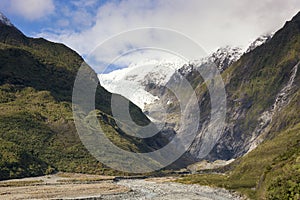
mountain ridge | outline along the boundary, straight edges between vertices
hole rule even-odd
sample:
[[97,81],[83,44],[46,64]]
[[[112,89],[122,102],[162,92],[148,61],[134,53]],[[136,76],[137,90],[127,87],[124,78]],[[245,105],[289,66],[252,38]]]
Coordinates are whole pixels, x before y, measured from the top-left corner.
[[[226,175],[218,175],[212,174],[187,177],[183,182],[188,183],[196,183],[236,190],[245,194],[251,199],[298,199],[300,194],[299,179],[300,158],[299,143],[300,133],[299,129],[300,121],[300,74],[298,69],[300,58],[300,11],[293,19],[287,22],[268,42],[245,54],[222,74],[228,95],[228,109],[226,129],[222,137],[206,159],[213,160],[220,158],[231,158],[237,152],[236,160],[223,168],[216,170]],[[206,96],[207,92],[201,89],[199,97]]]
[[8,26],[13,26],[13,25],[10,21],[4,14],[0,12],[0,23],[4,24]]
[[[41,38],[36,39],[27,37],[15,27],[0,23],[0,107],[2,111],[0,115],[0,160],[0,179],[7,179],[41,175],[61,171],[104,174],[118,174],[122,173],[105,166],[94,158],[81,143],[74,124],[72,110],[72,90],[77,71],[84,61],[77,53],[64,45],[51,42]],[[166,142],[162,134],[158,134],[155,138],[141,139],[129,136],[124,131],[117,127],[115,122],[111,115],[110,99],[112,95],[99,84],[96,91],[96,108],[98,112],[97,117],[108,138],[118,147],[132,152],[148,152],[159,148]],[[130,113],[134,121],[140,125],[147,125],[150,121],[137,106],[129,101]],[[9,153],[14,149],[15,154]],[[129,164],[124,162],[124,166]]]

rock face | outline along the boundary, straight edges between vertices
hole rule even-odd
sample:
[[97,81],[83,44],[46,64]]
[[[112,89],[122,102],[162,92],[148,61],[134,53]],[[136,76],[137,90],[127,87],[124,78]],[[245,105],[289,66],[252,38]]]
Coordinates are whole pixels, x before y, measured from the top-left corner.
[[[274,115],[279,114],[282,108],[283,108],[290,103],[290,99],[293,93],[293,89],[295,89],[295,82],[294,82],[298,67],[299,63],[291,70],[290,80],[284,86],[276,95],[275,101],[273,103],[270,107],[266,108],[264,112],[260,115],[255,117],[256,123],[252,132],[247,136],[243,135],[243,132],[240,132],[239,128],[239,124],[236,123],[237,120],[240,123],[244,123],[248,113],[250,112],[252,106],[257,106],[246,99],[239,99],[235,101],[239,103],[234,107],[228,107],[228,118],[229,120],[225,128],[224,134],[214,149],[211,153],[207,158],[209,160],[222,159],[226,160],[239,157],[251,151],[259,145],[266,138],[270,131]],[[201,144],[201,138],[196,139],[190,150],[193,155],[197,156],[199,150],[198,145]],[[205,130],[204,128],[199,135],[204,134]],[[249,98],[248,96],[244,98]]]
[[[167,87],[161,84],[155,84],[155,82],[149,82],[145,86],[145,90],[154,95],[158,97],[156,101],[150,104],[146,104],[144,108],[144,112],[154,121],[158,123],[162,121],[167,123],[163,124],[165,129],[170,130],[175,130],[172,132],[170,131],[168,137],[170,141],[174,136],[174,134],[181,134],[179,130],[182,125],[181,118],[181,114],[183,110],[180,106],[180,104],[175,94]],[[207,65],[213,64],[221,73],[241,57],[242,53],[242,49],[237,47],[235,48],[230,47],[226,46],[228,47],[221,48],[207,57],[199,60],[192,61],[188,64],[184,65],[180,68],[170,77],[168,81],[168,85],[182,85],[182,79],[187,80],[191,86],[196,92],[197,95],[200,95],[197,88],[203,81],[197,69]],[[197,137],[190,150],[195,159],[200,159],[198,155],[200,152],[201,146],[205,144],[199,144],[199,141],[203,136],[207,129],[208,121],[209,116],[207,112],[206,114],[200,113],[199,131],[202,128]],[[206,94],[203,98],[207,101],[199,101],[200,109],[201,111],[202,107],[209,106],[209,95]],[[192,121],[197,119],[189,119]],[[195,144],[197,144],[201,145],[199,146]]]
[[[233,48],[227,47],[218,49],[217,51],[206,58],[198,60],[191,61],[176,69],[171,76],[171,72],[159,74],[160,70],[156,70],[156,73],[143,74],[143,78],[139,81],[142,91],[154,97],[153,101],[147,101],[147,103],[142,105],[143,111],[155,122],[165,130],[165,134],[170,141],[179,132],[181,120],[181,113],[182,109],[177,97],[171,90],[166,87],[166,83],[179,84],[184,78],[188,81],[198,97],[198,102],[201,112],[198,130],[198,134],[189,150],[193,157],[198,160],[205,159],[212,161],[220,159],[223,160],[230,160],[241,156],[252,150],[269,136],[273,132],[287,127],[289,123],[295,123],[299,120],[290,120],[286,123],[279,122],[277,119],[286,106],[295,103],[293,99],[294,92],[299,90],[299,72],[298,68],[299,56],[299,13],[293,20],[287,22],[283,28],[274,34],[264,35],[255,40],[249,47],[247,51],[243,53],[240,48]],[[211,104],[210,99],[210,95],[207,90],[207,86],[197,70],[210,64],[215,65],[219,70],[224,80],[225,87],[227,94],[227,107],[226,124],[218,142],[207,156],[203,157],[201,151],[208,147],[203,144],[203,137],[207,131],[210,119]],[[130,76],[131,80],[138,76]],[[167,80],[161,81],[163,77]]]
[[[295,103],[294,95],[299,89],[299,72],[298,68],[299,62],[299,38],[300,34],[299,27],[299,14],[291,21],[287,22],[283,28],[273,35],[272,34],[260,37],[252,43],[245,54],[243,56],[238,48],[226,48],[220,49],[209,57],[201,60],[191,62],[178,69],[176,73],[171,76],[170,81],[177,83],[181,76],[188,80],[198,96],[201,113],[198,134],[190,148],[189,152],[198,160],[205,159],[211,161],[220,160],[230,160],[244,155],[255,148],[272,133],[288,127],[289,123],[297,123],[300,119],[289,120],[288,124],[275,120],[288,105]],[[227,110],[226,123],[221,138],[210,153],[206,156],[202,158],[201,149],[205,148],[202,138],[207,131],[210,118],[210,96],[197,69],[209,63],[213,63],[222,73],[227,94]],[[178,100],[174,94],[166,88],[161,86],[152,84],[146,87],[147,91],[158,96],[160,100],[155,103],[144,106],[146,111],[160,117],[159,113],[161,105],[165,105],[166,114],[164,116],[170,129],[174,129],[177,133],[180,123],[180,108]]]
[[175,60],[161,60],[163,61],[150,60],[130,65],[129,67],[113,71],[107,74],[100,74],[98,75],[101,85],[111,92],[120,94],[129,99],[137,105],[147,113],[150,111],[144,107],[150,104],[157,104],[158,101],[162,92],[154,91],[165,86],[172,76],[177,70],[182,76],[192,71],[194,66],[198,66],[214,62],[220,71],[224,71],[229,66],[240,58],[243,53],[241,48],[225,46],[227,47],[220,48],[215,52],[206,57],[199,60],[195,60],[188,63],[181,59]]
[[[299,52],[300,25],[300,15],[298,14],[293,20],[286,23],[284,27],[280,30],[269,40],[258,48],[253,49],[242,56],[239,60],[222,73],[224,80],[227,93],[227,122],[221,138],[210,153],[205,159],[213,161],[219,159],[227,160],[239,157],[254,149],[259,144],[275,132],[279,131],[299,122],[299,118],[294,116],[292,121],[290,117],[296,114],[292,111],[289,113],[284,112],[287,117],[285,124],[276,119],[282,114],[284,109],[288,106],[296,103],[295,95],[299,90],[299,53],[292,52]],[[203,125],[199,130],[199,137],[197,137],[190,149],[191,154],[199,158],[198,153],[201,146],[201,135],[205,133],[205,128],[210,117],[206,117],[201,123]],[[205,101],[199,101],[200,106],[204,112],[208,110]],[[207,91],[200,93],[199,99],[207,98]]]
[[[203,159],[201,149],[206,148],[202,142],[209,123],[210,113],[210,95],[205,91],[198,89],[203,86],[203,81],[197,69],[212,64],[222,73],[228,75],[228,80],[235,75],[226,73],[227,68],[235,68],[237,64],[242,60],[243,52],[241,48],[225,46],[227,47],[220,48],[215,52],[204,58],[187,63],[181,62],[150,62],[128,67],[129,68],[114,71],[108,74],[103,74],[99,75],[100,82],[110,91],[118,93],[130,99],[140,107],[148,117],[162,129],[166,137],[170,140],[179,132],[181,121],[181,110],[176,94],[166,87],[166,84],[180,84],[183,77],[187,80],[195,91],[199,99],[199,105],[202,112],[200,117],[198,135],[191,146],[189,151],[193,156],[197,160]],[[236,124],[241,117],[245,117],[248,109],[251,109],[253,102],[249,96],[243,96],[236,99],[227,99],[231,102],[228,107],[228,116],[226,126],[222,134],[222,138],[214,149],[212,153],[204,158],[212,161],[218,159],[226,160],[238,157],[244,154],[250,149],[254,148],[261,140],[259,136],[263,131],[258,127],[259,133],[249,136],[242,135]],[[256,48],[270,42],[272,35],[266,35],[258,38],[248,47],[247,54],[253,54]],[[149,65],[145,70],[139,71],[140,65]],[[231,87],[231,83],[226,83],[226,87]]]
[[253,133],[253,135],[248,145],[247,149],[249,149],[247,153],[251,151],[255,148],[262,142],[263,142],[264,138],[270,129],[270,125],[276,113],[280,113],[281,110],[290,103],[293,90],[295,86],[295,80],[300,62],[298,62],[294,67],[291,72],[290,78],[288,82],[281,90],[276,96],[276,98],[273,105],[272,105],[270,109],[262,113],[258,120],[259,123]]

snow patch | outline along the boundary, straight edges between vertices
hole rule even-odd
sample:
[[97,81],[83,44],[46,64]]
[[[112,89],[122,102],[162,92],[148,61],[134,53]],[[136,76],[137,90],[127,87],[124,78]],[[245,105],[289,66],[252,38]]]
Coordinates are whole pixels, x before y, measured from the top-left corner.
[[254,50],[256,48],[262,45],[267,42],[273,37],[274,33],[269,33],[271,34],[266,34],[259,37],[251,43],[246,51],[246,53],[247,53]]
[[235,62],[243,55],[243,51],[242,48],[238,47],[233,47],[228,46],[220,48],[218,50],[207,57],[197,60],[192,61],[191,60],[190,65],[199,67],[204,64],[210,63],[214,63],[221,72],[225,70],[227,68],[234,62]]
[[102,86],[106,88],[110,92],[119,94],[127,98],[143,110],[146,104],[154,103],[160,98],[153,95],[145,90],[145,87],[150,84],[159,85],[165,85],[176,70],[183,66],[186,61],[182,60],[147,60],[137,63],[131,64],[129,67],[113,71],[107,74],[99,74],[98,77]]
[[9,26],[13,26],[13,25],[10,21],[4,14],[0,12],[0,21],[1,23],[6,25]]

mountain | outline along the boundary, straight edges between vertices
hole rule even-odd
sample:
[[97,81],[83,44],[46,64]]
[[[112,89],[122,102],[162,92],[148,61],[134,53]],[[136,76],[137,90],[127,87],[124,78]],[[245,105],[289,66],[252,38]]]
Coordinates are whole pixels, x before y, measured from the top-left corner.
[[[240,97],[233,95],[238,89],[228,90],[233,84],[226,81],[231,79],[239,70],[233,70],[235,65],[243,60],[246,55],[254,52],[271,41],[272,35],[258,37],[249,47],[246,53],[243,54],[241,48],[233,48],[227,47],[219,49],[208,57],[203,59],[197,60],[184,65],[180,68],[169,78],[169,82],[179,84],[182,75],[188,81],[194,89],[198,97],[200,110],[202,111],[198,135],[189,150],[194,157],[199,160],[205,159],[210,161],[221,160],[231,160],[242,156],[257,147],[258,144],[264,140],[264,136],[259,136],[265,131],[273,115],[279,110],[287,104],[287,98],[292,92],[291,87],[294,83],[295,74],[297,71],[297,66],[290,71],[290,80],[286,83],[281,85],[281,90],[274,94],[274,101],[271,109],[267,107],[262,108],[266,111],[261,114],[248,114],[248,110],[254,109],[252,98],[246,93]],[[228,97],[227,102],[228,108],[227,121],[225,129],[220,140],[211,152],[207,156],[203,158],[201,149],[205,149],[202,138],[206,133],[210,118],[210,105],[209,94],[204,89],[205,85],[201,76],[197,70],[211,64],[215,65],[222,74],[225,81],[225,85]],[[154,86],[146,88],[151,93],[161,97],[154,103],[146,105],[144,110],[154,118],[159,115],[159,119],[166,118],[170,126],[176,131],[178,131],[181,118],[179,102],[172,92],[163,87],[158,85]],[[252,70],[244,70],[244,74],[237,75],[243,82],[245,78],[250,81],[256,78],[246,74]],[[166,114],[162,117],[160,112],[162,105],[167,105]],[[248,115],[251,115],[251,125],[250,123]],[[250,90],[246,87],[245,91]],[[234,83],[238,85],[243,83]]]
[[[182,182],[189,183],[197,183],[221,187],[242,192],[252,199],[299,199],[300,192],[299,185],[300,154],[299,150],[300,130],[300,106],[299,102],[300,96],[300,12],[290,21],[286,22],[283,28],[272,35],[263,36],[254,41],[243,55],[237,53],[235,61],[229,62],[221,56],[219,60],[213,57],[184,65],[167,79],[173,83],[178,83],[179,77],[183,76],[191,84],[198,98],[201,112],[199,123],[198,135],[189,149],[190,154],[199,160],[215,161],[236,159],[231,164],[213,172],[225,173],[225,175],[196,175],[185,178]],[[218,67],[223,78],[227,95],[227,105],[226,124],[220,138],[209,154],[203,158],[201,151],[206,148],[202,137],[205,135],[210,118],[211,105],[209,93],[205,84],[197,69],[211,63]],[[178,131],[180,119],[180,106],[176,96],[162,85],[153,82],[143,86],[145,90],[158,98],[155,102],[145,105],[143,110],[147,114],[158,120],[166,118],[167,123],[165,127]],[[166,116],[161,115],[162,104],[166,112]],[[220,50],[218,55],[226,55]],[[174,135],[169,134],[169,141]],[[208,172],[204,170],[202,174]]]
[[[192,61],[188,64],[191,66],[198,66],[203,65],[209,63],[213,63],[216,65],[220,72],[222,72],[226,69],[233,63],[237,61],[242,55],[243,54],[243,50],[242,49],[238,47],[234,47],[226,46],[227,47],[223,47],[216,50],[218,51],[212,53],[212,54],[204,58],[199,60]],[[180,71],[180,72],[184,74],[183,71]],[[183,68],[179,69],[181,70],[185,69]]]
[[[239,191],[245,194],[251,199],[299,199],[300,193],[300,161],[300,100],[300,73],[299,69],[300,61],[300,12],[290,21],[286,22],[283,28],[276,32],[273,37],[264,44],[245,54],[222,73],[227,93],[227,124],[220,140],[211,152],[205,159],[209,160],[237,158],[232,164],[216,171],[226,174],[212,175],[196,175],[187,178],[182,182],[206,184]],[[192,154],[196,155],[201,145],[200,137],[191,148]],[[205,114],[209,109],[205,106],[210,104],[202,101],[198,103]],[[205,89],[199,89],[199,98],[207,97],[208,93]],[[206,122],[205,115],[202,124]]]
[[[288,125],[278,125],[283,122],[274,122],[277,115],[281,115],[283,110],[292,102],[298,89],[298,83],[297,74],[299,73],[297,64],[299,61],[297,53],[298,49],[297,42],[298,33],[297,18],[286,24],[284,28],[278,31],[268,42],[245,54],[241,58],[222,73],[225,82],[225,86],[227,93],[227,124],[223,135],[208,157],[209,160],[221,159],[226,160],[239,157],[250,151],[267,138],[270,132],[279,131],[274,126],[282,129]],[[194,142],[195,147],[190,148],[192,153],[197,154],[201,140]],[[206,95],[209,95],[205,93],[200,94],[200,98]],[[208,109],[203,107],[204,112]],[[288,121],[287,117],[284,121]]]
[[119,94],[129,99],[147,113],[151,113],[148,106],[152,104],[157,104],[160,98],[160,92],[154,92],[154,88],[164,87],[170,79],[173,74],[178,70],[183,74],[188,72],[192,66],[204,64],[210,62],[215,62],[221,72],[224,70],[231,64],[239,59],[243,53],[241,48],[225,46],[227,47],[220,48],[215,52],[203,59],[191,61],[188,65],[184,60],[150,60],[144,62],[134,63],[126,68],[116,70],[106,74],[100,74],[98,75],[101,85],[111,92]]
[[[181,77],[185,77],[194,89],[198,86],[202,79],[197,69],[209,64],[213,63],[219,70],[222,73],[229,67],[240,59],[243,54],[243,50],[238,47],[231,47],[227,46],[218,49],[207,57],[197,60],[193,60],[188,63],[177,61],[149,61],[129,66],[129,67],[113,71],[107,74],[99,74],[98,76],[102,85],[111,92],[114,92],[122,95],[128,98],[141,108],[144,112],[157,126],[162,127],[166,130],[173,130],[174,133],[167,134],[169,139],[169,141],[180,128],[180,119],[181,115],[180,110],[180,106],[176,96],[168,89],[164,86],[168,83],[180,84]],[[197,159],[201,159],[199,155],[199,151],[201,144],[201,135],[204,135],[205,126],[200,125],[204,129],[200,130],[197,138],[190,150],[193,156]],[[223,151],[219,157],[212,156],[209,160],[213,160],[220,159],[227,160],[238,157],[244,154],[241,147],[240,152],[235,152],[229,155],[227,149]],[[251,44],[249,48],[254,49],[268,41],[266,40],[272,36],[261,36]],[[203,114],[201,124],[207,123],[208,116],[204,117]],[[208,102],[199,102],[199,105],[204,105],[209,106]]]
[[[165,129],[170,130],[174,130],[174,133],[181,134],[181,130],[182,122],[181,123],[182,111],[183,111],[179,102],[176,95],[169,88],[165,87],[166,84],[175,86],[175,88],[183,83],[182,80],[187,80],[196,93],[197,94],[196,88],[199,83],[202,79],[197,69],[210,64],[213,63],[221,73],[225,70],[235,62],[242,56],[243,52],[241,48],[236,47],[232,47],[226,46],[227,47],[220,48],[215,52],[204,58],[197,60],[190,61],[188,64],[185,64],[168,77],[164,84],[158,84],[154,81],[148,81],[144,88],[148,92],[153,95],[159,97],[155,102],[149,104],[145,104],[144,109],[145,114],[151,117],[150,119],[155,122],[160,126],[164,126]],[[190,151],[193,157],[197,160],[201,159],[196,152]],[[209,118],[201,113],[200,121]],[[169,133],[168,137],[170,141],[174,137],[175,136]],[[201,130],[196,138],[201,138]],[[194,149],[202,149],[197,144]],[[201,128],[204,122],[199,122]],[[153,80],[157,76],[151,76]],[[199,101],[199,105],[203,104]],[[201,105],[199,109],[203,109]],[[195,145],[196,141],[192,144]],[[163,124],[159,124],[159,123],[163,122]]]
[[8,26],[13,26],[13,25],[7,17],[1,13],[0,14],[0,23]]
[[156,85],[165,85],[169,79],[172,74],[184,64],[183,60],[170,61],[166,60],[159,61],[155,60],[147,60],[147,61],[136,63],[131,64],[129,67],[113,71],[107,74],[100,74],[98,75],[101,85],[111,92],[119,94],[129,99],[143,110],[146,103],[147,104],[154,103],[159,97],[152,94],[145,90],[145,88],[148,84],[152,83]]
[[246,53],[247,53],[253,50],[258,47],[267,42],[273,37],[274,33],[270,33],[272,34],[268,34],[262,35],[255,40],[251,43],[246,51]]
[[[109,168],[95,159],[82,144],[75,127],[72,111],[72,91],[77,72],[84,60],[74,51],[62,44],[53,43],[41,38],[27,38],[23,33],[10,23],[8,19],[1,13],[0,30],[0,148],[0,179],[16,178],[41,175],[58,171],[106,174],[121,173]],[[97,117],[108,138],[119,148],[132,152],[148,152],[159,148],[167,142],[161,133],[154,137],[146,139],[141,139],[127,135],[125,131],[117,126],[115,121],[111,116],[111,94],[99,84],[96,93],[96,101]],[[142,126],[151,123],[137,106],[130,102],[130,113],[133,121]],[[96,76],[94,71],[89,68],[89,73]],[[125,166],[130,165],[126,160]]]

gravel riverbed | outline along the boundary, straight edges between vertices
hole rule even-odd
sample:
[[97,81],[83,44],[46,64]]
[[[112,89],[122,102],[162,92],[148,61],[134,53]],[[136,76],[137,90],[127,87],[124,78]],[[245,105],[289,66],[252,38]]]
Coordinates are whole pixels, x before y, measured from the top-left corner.
[[64,173],[60,173],[58,174],[39,177],[35,177],[20,179],[16,179],[5,181],[0,181],[0,199],[14,200],[35,199],[50,199],[95,200],[163,200],[242,200],[243,198],[224,189],[218,188],[214,188],[192,184],[189,185],[171,182],[170,181],[177,179],[173,177],[147,178],[145,179],[123,179],[127,177],[117,177]]
[[130,188],[129,192],[121,194],[107,195],[102,195],[100,199],[109,200],[116,200],[120,199],[125,200],[146,200],[150,199],[157,200],[239,200],[243,199],[243,198],[224,189],[207,187],[198,185],[188,185],[177,183],[169,182],[165,182],[161,183],[152,181],[142,180],[120,180],[117,184]]

